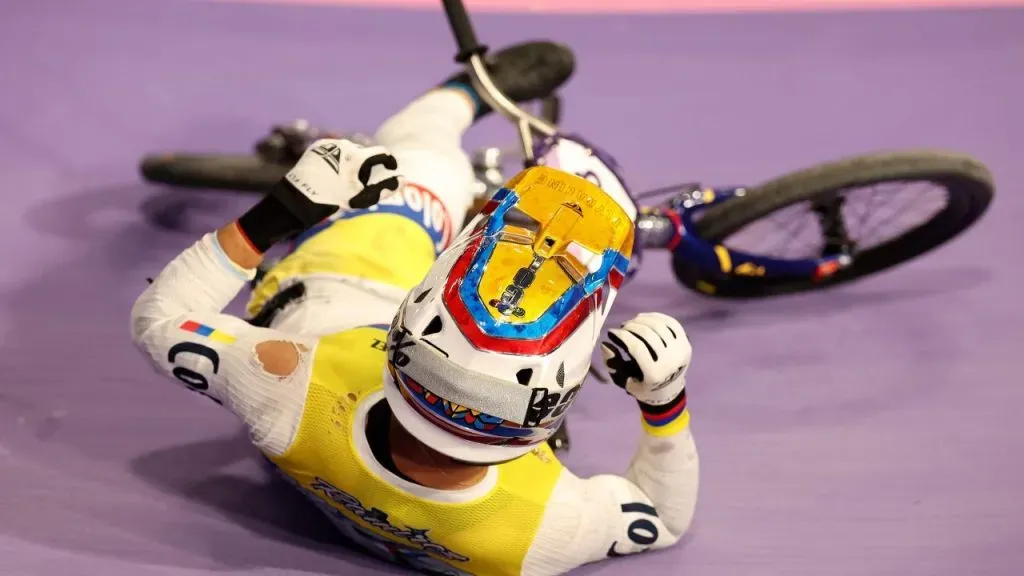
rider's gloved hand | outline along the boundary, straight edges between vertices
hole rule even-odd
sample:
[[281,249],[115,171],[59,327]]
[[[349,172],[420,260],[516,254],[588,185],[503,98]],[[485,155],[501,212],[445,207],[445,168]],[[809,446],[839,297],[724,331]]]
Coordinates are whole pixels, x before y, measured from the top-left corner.
[[312,143],[295,165],[285,176],[285,180],[295,187],[310,203],[345,209],[363,209],[374,205],[383,197],[398,190],[403,180],[396,159],[382,146],[363,146],[344,139],[321,139]]
[[642,313],[623,324],[621,328],[609,330],[606,340],[601,343],[602,354],[612,381],[636,399],[644,412],[662,413],[682,404],[685,409],[685,376],[692,357],[692,348],[683,328],[677,320],[661,313]]
[[390,194],[396,192],[404,183],[397,161],[386,149],[380,146],[363,146],[344,139],[321,139],[312,143],[291,170],[269,191],[267,196],[237,221],[239,227],[256,251],[263,253],[276,243],[294,236],[315,225],[340,209],[358,209],[371,207]]

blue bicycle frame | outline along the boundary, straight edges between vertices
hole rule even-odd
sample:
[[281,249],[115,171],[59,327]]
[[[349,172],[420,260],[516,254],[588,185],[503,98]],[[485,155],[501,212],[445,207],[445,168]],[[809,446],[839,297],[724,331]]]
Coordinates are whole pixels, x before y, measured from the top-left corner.
[[700,270],[708,279],[696,283],[696,289],[709,294],[715,293],[715,279],[745,279],[766,281],[810,278],[815,281],[823,281],[850,264],[852,260],[847,254],[803,259],[778,259],[740,251],[706,240],[695,233],[695,218],[709,207],[728,202],[745,194],[745,188],[708,188],[694,190],[674,198],[661,213],[675,222],[676,234],[667,247],[673,254],[674,258],[683,260]]
[[[852,262],[848,256],[838,255],[807,259],[786,259],[774,258],[738,251],[706,240],[696,233],[695,217],[707,208],[743,197],[745,188],[702,188],[696,185],[685,185],[683,191],[675,196],[664,208],[656,211],[642,211],[638,219],[649,217],[671,219],[676,234],[663,246],[659,244],[642,246],[637,242],[627,277],[631,279],[641,268],[643,249],[665,248],[671,251],[675,259],[680,260],[696,271],[692,287],[707,294],[715,294],[717,286],[726,281],[746,280],[750,282],[770,283],[774,281],[803,280],[823,281]],[[557,134],[534,142],[532,158],[525,163],[526,167],[543,162],[542,158],[553,157],[560,160],[560,150],[570,149],[577,162],[584,162],[589,169],[579,165],[572,167],[557,164],[559,168],[577,171],[579,175],[604,188],[609,185],[624,192],[635,203],[652,192],[636,195],[630,192],[617,161],[608,153],[577,135]]]

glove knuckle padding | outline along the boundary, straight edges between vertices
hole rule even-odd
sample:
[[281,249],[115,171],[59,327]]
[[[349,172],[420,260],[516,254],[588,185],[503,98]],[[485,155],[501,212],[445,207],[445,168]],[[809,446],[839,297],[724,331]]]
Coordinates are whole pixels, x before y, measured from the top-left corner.
[[661,336],[652,328],[644,324],[636,323],[631,327],[630,332],[634,334],[647,352],[650,358],[653,363],[658,363],[660,358],[664,358],[664,352],[666,344]]
[[648,347],[642,339],[633,331],[628,329],[619,331],[620,337],[624,343],[628,352],[632,358],[642,365],[653,361]]
[[637,321],[648,322],[659,324],[663,323],[670,319],[670,317],[662,313],[654,312],[639,313],[635,318]]
[[676,397],[685,385],[685,375],[690,363],[692,352],[690,343],[680,323],[670,316],[659,313],[643,313],[623,323],[621,327],[609,330],[607,341],[602,343],[602,354],[613,381],[631,395],[641,401],[656,404],[667,402]]
[[628,340],[629,334],[624,334],[619,330],[609,330],[608,341],[602,343],[602,354],[610,376],[615,385],[628,390],[629,383],[634,381],[643,379],[643,373],[637,360],[624,339]]
[[676,336],[680,340],[688,341],[688,337],[686,333],[685,329],[682,325],[677,319],[669,317],[666,327],[670,329]]

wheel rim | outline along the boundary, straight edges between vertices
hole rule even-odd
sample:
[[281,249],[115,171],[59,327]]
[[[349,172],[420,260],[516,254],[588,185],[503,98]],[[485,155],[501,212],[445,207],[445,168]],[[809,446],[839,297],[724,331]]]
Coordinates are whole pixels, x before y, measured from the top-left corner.
[[805,259],[845,253],[855,258],[859,254],[885,244],[925,225],[947,208],[949,199],[949,191],[939,183],[918,180],[882,182],[847,188],[832,194],[821,195],[814,202],[804,201],[784,207],[747,225],[726,237],[722,243],[731,249],[779,259]]

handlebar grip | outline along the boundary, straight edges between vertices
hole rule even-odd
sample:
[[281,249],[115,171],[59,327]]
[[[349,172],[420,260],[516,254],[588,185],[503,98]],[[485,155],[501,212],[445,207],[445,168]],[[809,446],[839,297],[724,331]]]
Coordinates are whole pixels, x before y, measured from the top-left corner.
[[456,63],[464,64],[474,55],[482,55],[486,53],[487,47],[479,43],[464,4],[462,0],[441,0],[459,51],[455,59]]

